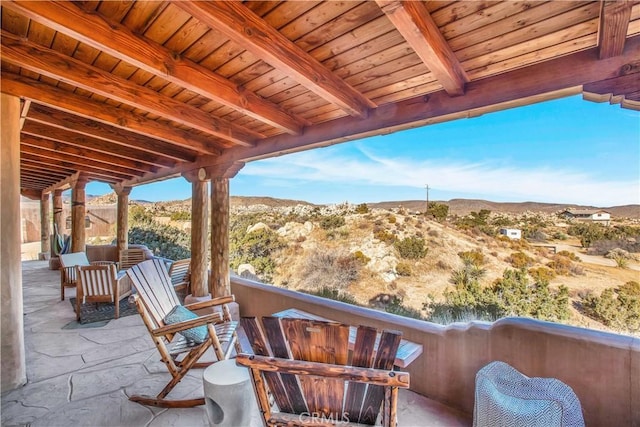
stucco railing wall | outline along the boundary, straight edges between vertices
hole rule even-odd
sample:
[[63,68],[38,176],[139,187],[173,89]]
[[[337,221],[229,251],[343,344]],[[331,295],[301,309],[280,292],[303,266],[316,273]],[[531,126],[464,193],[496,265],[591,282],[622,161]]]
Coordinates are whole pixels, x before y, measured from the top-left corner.
[[424,353],[406,369],[411,375],[411,389],[422,395],[471,414],[473,410],[476,371],[491,361],[504,360],[528,376],[557,378],[571,386],[581,401],[586,424],[591,426],[608,425],[640,426],[640,339],[614,334],[522,318],[506,318],[493,323],[475,322],[445,326],[403,317],[299,293],[239,278],[231,277],[231,288],[243,316],[264,316],[293,307],[349,324],[365,324],[377,327],[402,331],[405,338],[423,345]]

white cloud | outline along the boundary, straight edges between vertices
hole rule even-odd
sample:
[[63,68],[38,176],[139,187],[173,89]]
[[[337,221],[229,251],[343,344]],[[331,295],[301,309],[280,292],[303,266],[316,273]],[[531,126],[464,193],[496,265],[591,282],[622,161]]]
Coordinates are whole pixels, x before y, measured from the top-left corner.
[[599,180],[584,172],[543,167],[524,169],[494,165],[489,162],[467,163],[432,159],[426,160],[411,158],[393,158],[378,156],[369,151],[362,151],[358,157],[335,154],[328,150],[312,150],[291,155],[249,163],[241,172],[243,176],[254,176],[266,179],[290,180],[313,182],[317,185],[324,183],[343,183],[389,187],[423,188],[427,183],[440,193],[450,192],[454,193],[477,194],[479,198],[507,201],[532,201],[581,204],[600,206],[609,206],[640,203],[640,184],[639,180],[631,181]]

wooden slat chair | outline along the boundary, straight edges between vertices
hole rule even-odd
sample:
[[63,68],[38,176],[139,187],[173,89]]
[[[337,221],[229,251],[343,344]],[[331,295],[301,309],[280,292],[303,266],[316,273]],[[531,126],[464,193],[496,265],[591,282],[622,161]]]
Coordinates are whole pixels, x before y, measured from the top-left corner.
[[59,257],[60,263],[61,285],[61,300],[64,300],[65,294],[65,288],[70,287],[77,288],[77,283],[76,266],[88,266],[90,264],[85,252],[73,252],[75,253],[61,254]]
[[[394,331],[382,331],[377,348],[375,348],[378,331],[373,327],[360,326],[357,331],[355,346],[351,356],[348,351],[349,325],[315,320],[268,317],[263,317],[264,330],[256,318],[242,317],[241,324],[255,354],[241,353],[235,358],[238,364],[249,368],[265,426],[286,425],[304,425],[308,426],[329,425],[374,425],[379,418],[383,426],[396,426],[398,388],[409,388],[409,374],[392,370],[401,334]],[[277,409],[272,408],[271,398]]]
[[[131,396],[130,400],[147,405],[162,407],[190,407],[204,404],[204,397],[184,400],[165,399],[172,389],[178,384],[191,368],[203,368],[216,362],[197,363],[209,348],[213,349],[217,360],[229,359],[234,349],[240,351],[236,331],[239,322],[232,321],[228,304],[235,300],[233,295],[187,305],[183,306],[191,311],[214,306],[218,312],[168,325],[164,320],[174,307],[181,305],[162,259],[152,259],[140,263],[130,268],[127,273],[135,289],[132,298],[160,354],[162,360],[173,377],[156,397],[142,396]],[[208,329],[206,339],[201,343],[188,340],[178,333],[203,325]]]
[[176,291],[180,291],[185,293],[187,295],[191,293],[190,284],[190,274],[191,258],[186,259],[178,260],[172,263],[169,269],[169,274],[172,283]]
[[131,282],[125,277],[118,278],[115,263],[99,265],[91,265],[85,266],[76,266],[76,274],[78,281],[76,300],[76,306],[77,320],[81,322],[81,305],[87,303],[95,303],[106,302],[115,304],[115,311],[114,315],[115,319],[119,319],[119,301],[131,295]]
[[132,248],[134,249],[125,249],[120,251],[119,256],[119,270],[126,270],[139,263],[146,259],[145,251],[142,249]]

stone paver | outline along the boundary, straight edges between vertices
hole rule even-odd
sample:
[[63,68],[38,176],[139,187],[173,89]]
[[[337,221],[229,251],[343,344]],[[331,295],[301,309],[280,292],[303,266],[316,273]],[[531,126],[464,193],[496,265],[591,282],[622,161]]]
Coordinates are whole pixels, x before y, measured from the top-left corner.
[[[2,394],[0,410],[2,426],[90,427],[141,426],[157,427],[164,426],[208,426],[205,406],[186,409],[171,409],[148,407],[129,401],[128,397],[133,394],[156,395],[170,379],[170,375],[160,360],[146,329],[137,315],[112,320],[100,327],[76,327],[74,310],[68,300],[76,291],[67,288],[65,301],[60,301],[59,272],[48,270],[46,261],[25,261],[23,265],[24,317],[28,383],[24,386]],[[399,426],[457,426],[470,425],[470,420],[465,415],[409,391],[400,390],[399,408]],[[173,398],[190,398],[203,396],[202,371],[193,369],[174,389],[169,396]],[[253,416],[251,425],[260,426],[261,421],[257,413]]]

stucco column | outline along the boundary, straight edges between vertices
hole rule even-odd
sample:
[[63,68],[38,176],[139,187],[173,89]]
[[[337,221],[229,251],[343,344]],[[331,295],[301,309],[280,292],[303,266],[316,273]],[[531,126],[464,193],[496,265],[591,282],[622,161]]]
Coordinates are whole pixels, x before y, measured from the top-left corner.
[[86,245],[86,239],[85,220],[86,214],[85,197],[86,199],[85,188],[87,182],[86,178],[80,176],[74,184],[72,188],[72,238],[71,252],[84,252]]
[[231,294],[230,286],[229,263],[229,178],[217,177],[212,179],[211,204],[211,277],[209,283],[210,291],[213,297],[225,296]]
[[1,215],[0,228],[0,253],[1,339],[0,350],[2,355],[1,364],[1,391],[11,390],[27,382],[23,322],[23,311],[20,227],[21,222],[20,207],[20,98],[4,94],[0,95],[0,211]]
[[206,172],[198,173],[185,173],[183,176],[192,183],[191,232],[191,295],[194,297],[203,297],[209,295],[208,277],[207,240],[208,216],[208,182],[206,179]]
[[124,187],[114,186],[113,188],[117,195],[117,225],[116,223],[117,231],[117,246],[118,254],[119,252],[128,248],[128,234],[129,230],[128,217],[128,212],[129,196],[131,191],[131,187]]
[[41,241],[41,250],[40,259],[48,259],[49,255],[51,252],[51,232],[50,209],[50,198],[49,193],[42,193],[40,201],[40,207]]

